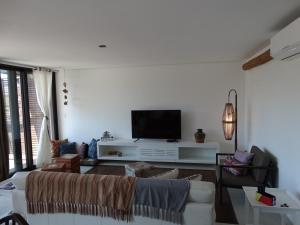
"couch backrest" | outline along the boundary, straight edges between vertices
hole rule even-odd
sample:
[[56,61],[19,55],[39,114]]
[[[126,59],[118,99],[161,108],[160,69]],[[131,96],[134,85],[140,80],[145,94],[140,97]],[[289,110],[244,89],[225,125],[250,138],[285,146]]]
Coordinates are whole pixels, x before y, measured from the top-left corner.
[[[270,165],[271,160],[268,154],[259,149],[257,146],[252,146],[251,151],[254,155],[252,163],[252,166],[255,166],[266,167]],[[262,169],[253,169],[252,172],[252,174],[255,180],[260,183],[262,184],[265,180],[266,179],[267,171]]]
[[[214,201],[215,191],[215,186],[213,183],[204,181],[193,181],[193,180],[189,182],[191,183],[189,196],[188,201],[189,202],[206,203],[210,203]],[[24,191],[26,187],[26,178],[30,172],[17,172],[11,179],[12,183],[14,183],[16,187],[17,190],[21,190]]]

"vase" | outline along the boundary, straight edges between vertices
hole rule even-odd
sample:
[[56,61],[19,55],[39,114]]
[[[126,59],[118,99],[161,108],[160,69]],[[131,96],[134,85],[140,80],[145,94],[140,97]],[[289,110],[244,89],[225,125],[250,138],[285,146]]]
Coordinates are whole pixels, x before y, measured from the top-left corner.
[[204,143],[205,138],[205,134],[202,129],[197,129],[197,131],[194,136],[195,136],[195,139],[196,143]]

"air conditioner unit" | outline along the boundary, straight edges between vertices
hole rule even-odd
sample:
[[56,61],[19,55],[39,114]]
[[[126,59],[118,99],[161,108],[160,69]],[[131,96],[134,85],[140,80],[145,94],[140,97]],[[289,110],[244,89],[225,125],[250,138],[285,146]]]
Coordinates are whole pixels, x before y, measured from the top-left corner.
[[271,56],[276,60],[291,60],[300,57],[300,18],[299,18],[293,22],[286,27],[274,36],[271,40]]

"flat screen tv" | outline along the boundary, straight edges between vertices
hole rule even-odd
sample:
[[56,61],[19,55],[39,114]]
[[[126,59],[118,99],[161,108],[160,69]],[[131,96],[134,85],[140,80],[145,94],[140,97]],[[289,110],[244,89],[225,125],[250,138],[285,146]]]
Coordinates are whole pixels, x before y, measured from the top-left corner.
[[181,110],[134,110],[131,112],[132,128],[132,138],[141,139],[139,138],[146,139],[167,139],[171,140],[181,139]]

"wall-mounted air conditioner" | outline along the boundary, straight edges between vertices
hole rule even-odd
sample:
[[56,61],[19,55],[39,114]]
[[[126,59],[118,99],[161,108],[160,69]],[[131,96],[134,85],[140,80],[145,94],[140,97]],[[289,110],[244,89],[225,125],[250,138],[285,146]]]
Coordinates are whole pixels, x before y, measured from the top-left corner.
[[291,60],[300,57],[300,18],[299,18],[293,22],[286,27],[274,36],[271,40],[271,56],[276,60]]

